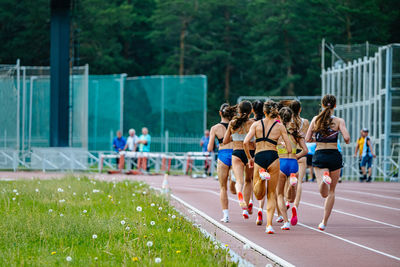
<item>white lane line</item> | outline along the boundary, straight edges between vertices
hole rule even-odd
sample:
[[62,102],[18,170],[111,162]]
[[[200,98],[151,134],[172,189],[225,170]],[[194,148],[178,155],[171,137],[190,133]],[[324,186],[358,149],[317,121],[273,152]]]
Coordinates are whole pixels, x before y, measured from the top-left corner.
[[188,208],[192,210],[210,222],[229,234],[246,244],[247,244],[254,249],[263,255],[282,266],[287,267],[294,267],[294,265],[290,263],[271,252],[254,243],[248,239],[220,223],[215,220],[209,216],[205,213],[199,210],[183,200],[176,196],[172,194],[170,196]]
[[396,197],[393,197],[376,194],[363,192],[362,192],[350,190],[341,189],[338,191],[343,192],[348,192],[358,194],[364,195],[377,197],[386,199],[399,200],[400,200],[400,198]]
[[[367,202],[359,201],[351,199],[335,196],[335,199],[338,199],[350,202],[352,202],[365,205],[378,207],[381,208],[393,210],[400,211],[400,209],[398,208],[391,207],[377,204]],[[320,193],[310,191],[306,190],[301,191],[303,192],[316,195],[320,195]]]
[[[302,223],[298,223],[299,225],[311,230],[315,231],[319,233],[327,235],[335,238],[348,243],[365,249],[378,254],[400,261],[400,258],[390,254],[371,248],[355,242],[349,240],[333,234],[323,231],[321,231],[313,227],[306,225]],[[220,195],[216,192],[209,190],[203,190],[195,189],[195,191],[203,191],[207,192],[212,193],[219,196]],[[229,198],[230,200],[238,203],[239,201],[230,197]],[[267,211],[265,210],[264,210],[265,212]]]
[[[400,226],[391,224],[384,222],[376,220],[361,216],[349,213],[335,209],[332,209],[332,211],[338,213],[353,217],[358,218],[364,220],[370,221],[376,223],[400,229]],[[324,210],[324,207],[320,206],[310,203],[302,201],[301,200],[301,204],[303,204],[314,207],[320,209]]]

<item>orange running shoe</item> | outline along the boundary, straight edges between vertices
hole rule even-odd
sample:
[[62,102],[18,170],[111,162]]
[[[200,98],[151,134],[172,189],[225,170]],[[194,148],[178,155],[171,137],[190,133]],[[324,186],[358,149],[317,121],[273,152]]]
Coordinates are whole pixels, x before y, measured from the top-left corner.
[[252,208],[253,210],[253,201],[250,199],[248,207],[248,209],[247,209],[249,214],[251,215],[253,213]]
[[242,192],[238,192],[237,196],[238,195],[239,204],[242,209],[247,210],[247,205],[243,198],[243,196]]
[[296,186],[298,182],[297,178],[295,173],[291,173],[290,176],[290,177],[289,181],[291,186]]

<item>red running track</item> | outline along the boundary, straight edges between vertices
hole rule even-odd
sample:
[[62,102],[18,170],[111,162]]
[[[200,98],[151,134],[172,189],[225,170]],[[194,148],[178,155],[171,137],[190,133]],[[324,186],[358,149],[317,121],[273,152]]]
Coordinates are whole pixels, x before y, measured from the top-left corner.
[[[241,215],[241,210],[236,200],[236,196],[230,194],[229,210],[231,222],[225,225],[255,243],[296,266],[369,266],[373,265],[386,266],[400,266],[400,184],[394,183],[344,183],[337,185],[335,205],[325,232],[316,229],[323,216],[323,204],[324,200],[320,197],[316,183],[304,183],[302,199],[298,212],[299,216],[299,224],[287,232],[280,229],[281,224],[274,223],[275,235],[269,235],[265,233],[265,221],[263,226],[256,226],[255,222],[256,218],[255,211],[249,220],[244,220]],[[219,199],[219,183],[213,179],[194,179],[183,176],[169,176],[169,182],[172,193],[218,221],[222,216]],[[146,177],[136,177],[156,187],[161,187],[163,176],[148,176]],[[264,211],[264,221],[266,216]]]
[[[299,224],[287,232],[280,229],[281,224],[274,223],[275,235],[269,235],[265,233],[265,221],[263,226],[255,226],[256,212],[248,220],[244,220],[241,215],[241,210],[236,200],[236,196],[230,194],[229,209],[231,222],[224,225],[253,242],[292,264],[298,266],[400,266],[400,183],[359,183],[345,182],[337,185],[335,205],[325,232],[316,229],[323,216],[323,199],[320,197],[316,183],[304,183],[302,199],[298,212],[299,218]],[[173,194],[218,221],[222,216],[219,199],[219,185],[217,181],[211,178],[205,179],[195,179],[185,176],[169,176],[169,183]],[[135,176],[94,174],[90,176],[97,179],[110,181],[114,176],[119,179],[141,180],[155,187],[161,188],[163,176]],[[27,179],[34,177],[39,177],[46,179],[63,176],[63,174],[45,173],[4,173],[0,173],[0,179],[8,178]]]

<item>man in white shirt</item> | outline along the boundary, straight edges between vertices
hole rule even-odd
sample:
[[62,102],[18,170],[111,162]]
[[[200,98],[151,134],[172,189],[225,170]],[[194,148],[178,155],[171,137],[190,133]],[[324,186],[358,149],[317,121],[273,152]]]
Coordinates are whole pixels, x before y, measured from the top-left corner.
[[129,132],[129,137],[127,139],[126,145],[124,149],[125,150],[132,151],[136,151],[137,149],[137,143],[139,139],[136,135],[134,129],[130,129]]
[[[133,152],[137,151],[138,146],[137,146],[139,139],[137,135],[136,136],[135,131],[134,129],[130,129],[129,132],[129,136],[127,139],[126,144],[124,150],[132,151]],[[134,169],[134,166],[137,162],[136,158],[132,160],[131,161],[131,168]]]

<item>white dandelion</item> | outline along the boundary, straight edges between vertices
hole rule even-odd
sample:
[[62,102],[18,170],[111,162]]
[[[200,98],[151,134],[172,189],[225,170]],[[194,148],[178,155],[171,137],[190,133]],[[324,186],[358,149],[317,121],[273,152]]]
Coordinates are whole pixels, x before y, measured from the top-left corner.
[[219,248],[216,244],[214,247],[217,251]]
[[48,212],[51,213],[54,211],[51,209],[49,209]]
[[72,186],[68,185],[68,188],[71,189],[71,187]]
[[86,214],[87,212],[87,210],[83,210],[83,213]]
[[171,218],[174,219],[177,217],[174,215],[172,215]]
[[93,191],[91,192],[95,193],[99,193],[101,191],[97,189],[93,189]]
[[15,201],[16,199],[17,198],[13,197],[12,200]]
[[73,193],[74,197],[76,194],[74,191]]
[[57,191],[59,192],[63,192],[65,191],[61,188],[58,188]]
[[133,198],[136,194],[134,193],[132,193]]
[[87,198],[87,201],[90,201],[90,198]]
[[64,203],[65,201],[65,199],[61,199],[60,198],[59,203]]
[[128,226],[124,229],[127,231],[131,230],[130,229],[130,227]]
[[61,213],[60,216],[61,217],[65,216]]
[[156,222],[152,221],[149,223],[153,226],[156,224],[154,223]]
[[18,192],[17,189],[13,189],[13,193],[17,193]]
[[169,228],[168,227],[167,232],[171,232],[172,230],[173,229]]
[[92,237],[93,239],[97,239],[97,235],[95,234],[93,234]]
[[161,258],[157,258],[159,257],[155,258],[155,263],[161,263]]
[[156,205],[153,203],[151,203],[151,207],[154,207]]
[[160,212],[162,209],[162,207],[159,207]]
[[142,194],[145,195],[148,193],[145,191],[144,190]]
[[35,192],[39,192],[39,189],[37,188],[36,187]]
[[68,256],[67,258],[66,256],[66,259],[68,262],[72,261],[72,257]]
[[16,195],[17,196],[20,194],[17,192]]
[[142,207],[139,206],[135,209],[139,212],[143,211],[142,210]]
[[146,245],[149,247],[152,247],[153,246],[153,242],[152,241],[148,241]]
[[123,220],[119,223],[121,223],[121,225],[125,225],[127,223]]

